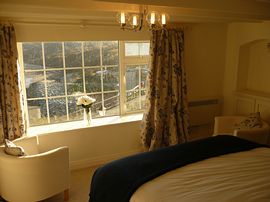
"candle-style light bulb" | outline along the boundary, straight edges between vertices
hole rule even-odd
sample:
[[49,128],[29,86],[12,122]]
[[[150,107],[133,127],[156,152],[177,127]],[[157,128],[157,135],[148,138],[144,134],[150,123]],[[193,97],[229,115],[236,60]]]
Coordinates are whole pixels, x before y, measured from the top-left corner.
[[161,23],[162,25],[166,25],[166,15],[164,14],[162,14],[161,19]]
[[153,12],[151,13],[150,22],[152,25],[155,24],[155,19],[156,21],[155,17],[155,13]]
[[138,25],[138,20],[136,15],[133,16],[133,20],[132,24],[134,27]]
[[122,24],[126,24],[126,17],[124,12],[121,12],[120,19],[120,23]]

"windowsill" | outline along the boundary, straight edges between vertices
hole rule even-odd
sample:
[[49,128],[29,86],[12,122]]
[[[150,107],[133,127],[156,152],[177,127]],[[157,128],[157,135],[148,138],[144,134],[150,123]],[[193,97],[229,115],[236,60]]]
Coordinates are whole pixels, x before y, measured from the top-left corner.
[[65,131],[77,129],[93,127],[109,125],[122,123],[138,121],[142,120],[143,114],[141,113],[137,113],[139,114],[135,114],[123,116],[116,116],[106,117],[102,118],[92,119],[90,127],[89,125],[88,127],[84,121],[77,121],[62,123],[48,125],[38,126],[28,128],[27,135],[28,136],[32,136],[49,133]]

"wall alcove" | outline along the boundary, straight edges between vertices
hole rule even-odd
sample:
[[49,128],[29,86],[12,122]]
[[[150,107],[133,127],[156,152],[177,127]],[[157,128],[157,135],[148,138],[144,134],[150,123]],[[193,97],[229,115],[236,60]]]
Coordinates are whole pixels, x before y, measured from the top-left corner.
[[236,101],[235,110],[236,114],[246,115],[252,112],[256,112],[257,111],[261,112],[262,118],[270,123],[270,39],[261,39],[244,44],[240,46],[239,53],[239,58],[237,80],[237,84]]
[[257,93],[269,94],[270,98],[270,39],[261,39],[263,40],[258,40],[250,42],[241,46],[239,52],[238,75],[237,84],[237,91],[251,91]]

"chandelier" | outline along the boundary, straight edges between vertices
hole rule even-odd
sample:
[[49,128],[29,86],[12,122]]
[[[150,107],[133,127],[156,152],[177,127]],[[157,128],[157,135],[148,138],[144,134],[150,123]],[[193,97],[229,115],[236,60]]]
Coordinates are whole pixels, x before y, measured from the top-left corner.
[[154,11],[148,12],[145,8],[142,12],[138,13],[128,13],[123,11],[118,13],[117,16],[117,20],[120,25],[122,30],[126,30],[139,31],[147,24],[149,28],[149,30],[153,30],[164,29],[168,20],[168,15],[165,13],[159,13]]

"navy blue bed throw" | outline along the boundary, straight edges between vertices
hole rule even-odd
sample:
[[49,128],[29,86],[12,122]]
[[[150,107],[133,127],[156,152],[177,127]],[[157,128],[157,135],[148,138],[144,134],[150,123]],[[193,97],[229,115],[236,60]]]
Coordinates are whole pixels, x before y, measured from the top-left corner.
[[188,164],[203,160],[209,158],[231,153],[247,151],[264,145],[262,145],[232,136],[226,135],[219,135],[217,136],[203,139],[178,145],[160,149],[153,151],[142,153],[113,161],[97,169],[92,178],[89,202],[128,202],[133,193],[135,192],[138,187],[146,182],[167,172]]

